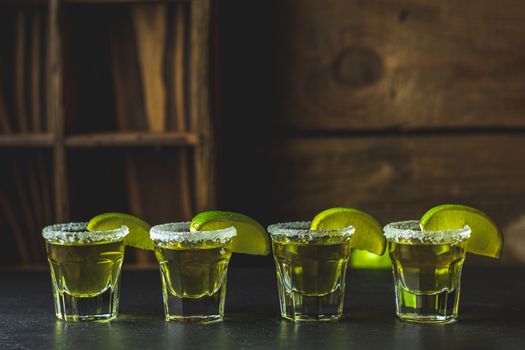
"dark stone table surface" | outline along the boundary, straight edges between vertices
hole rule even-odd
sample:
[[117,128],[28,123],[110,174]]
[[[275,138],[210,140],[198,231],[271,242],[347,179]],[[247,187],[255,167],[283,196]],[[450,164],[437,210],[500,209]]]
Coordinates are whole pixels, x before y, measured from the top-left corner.
[[124,270],[122,277],[120,312],[118,319],[109,323],[92,323],[70,324],[54,319],[49,272],[0,271],[0,349],[225,349],[448,349],[525,349],[525,269],[511,268],[466,268],[463,273],[459,321],[455,324],[439,326],[415,325],[402,322],[395,318],[392,279],[390,271],[380,270],[349,270],[344,316],[339,322],[296,324],[279,318],[275,273],[272,269],[231,268],[229,274],[225,322],[207,325],[185,324],[164,321],[161,297],[160,278],[158,271],[142,271]]

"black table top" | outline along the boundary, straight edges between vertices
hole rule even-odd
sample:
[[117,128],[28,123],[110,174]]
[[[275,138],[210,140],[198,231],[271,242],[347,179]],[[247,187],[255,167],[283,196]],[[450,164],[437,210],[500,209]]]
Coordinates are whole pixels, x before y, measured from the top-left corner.
[[71,324],[54,319],[49,272],[0,272],[0,349],[46,349],[61,348],[84,349],[187,349],[272,349],[276,348],[349,349],[432,349],[436,348],[459,349],[525,349],[525,288],[524,269],[466,268],[463,273],[459,320],[456,324],[436,326],[407,324],[394,317],[393,287],[390,271],[349,270],[344,316],[339,322],[296,324],[279,318],[275,271],[268,269],[230,269],[224,322],[205,325],[164,322],[159,271],[123,271],[121,293],[120,313],[118,319],[109,323],[91,323]]

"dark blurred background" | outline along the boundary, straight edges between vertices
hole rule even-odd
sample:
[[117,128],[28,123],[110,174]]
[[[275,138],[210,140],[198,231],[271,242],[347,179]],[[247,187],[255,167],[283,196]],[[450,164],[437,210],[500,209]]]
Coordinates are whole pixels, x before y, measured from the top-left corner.
[[[371,213],[383,224],[396,220],[419,218],[428,208],[441,203],[465,203],[487,212],[502,227],[506,242],[502,263],[522,264],[525,258],[525,3],[510,1],[345,0],[191,1],[63,1],[53,8],[55,0],[1,5],[0,115],[3,109],[11,135],[0,136],[2,164],[1,264],[34,266],[45,262],[38,231],[43,224],[64,220],[84,220],[108,209],[131,212],[155,223],[188,219],[197,211],[214,208],[244,212],[266,225],[277,221],[310,219],[321,210],[336,206],[356,207]],[[128,265],[155,266],[152,256],[131,250]],[[52,11],[58,12],[59,59],[54,60],[48,50],[54,50]],[[238,256],[234,264],[271,266],[271,258]],[[50,85],[50,62],[60,64],[60,87]],[[57,89],[57,106],[48,95],[48,87]],[[498,264],[502,262],[472,258],[477,263]],[[34,41],[35,35],[42,37],[41,49]],[[43,119],[54,120],[46,130]],[[23,174],[38,174],[36,181]],[[19,118],[27,118],[25,130]],[[41,138],[23,136],[33,132]],[[30,59],[39,51],[41,59]],[[40,200],[41,208],[30,204]]]

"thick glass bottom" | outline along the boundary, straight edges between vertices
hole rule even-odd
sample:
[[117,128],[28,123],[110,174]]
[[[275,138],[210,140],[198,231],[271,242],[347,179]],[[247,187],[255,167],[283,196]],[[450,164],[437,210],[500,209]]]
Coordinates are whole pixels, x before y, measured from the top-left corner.
[[116,318],[118,313],[118,302],[119,304],[118,290],[114,290],[110,288],[100,294],[92,297],[75,297],[65,292],[60,293],[55,290],[55,312],[57,318],[69,322],[98,321],[109,321]]
[[396,304],[398,317],[404,321],[416,323],[435,324],[445,324],[455,322],[458,314],[459,287],[451,291],[445,290],[434,293],[420,293],[409,291],[398,284],[396,287]]
[[164,287],[163,292],[165,315],[166,321],[178,321],[185,322],[208,323],[223,321],[224,311],[224,305],[226,290],[226,281],[224,281],[221,286],[213,295],[196,298],[184,298],[178,297],[170,293],[168,289]]
[[280,305],[282,317],[289,320],[299,322],[324,321],[337,321],[341,317],[343,309],[343,301],[344,295],[340,287],[333,292],[322,296],[307,296],[295,291],[287,291],[280,287]]

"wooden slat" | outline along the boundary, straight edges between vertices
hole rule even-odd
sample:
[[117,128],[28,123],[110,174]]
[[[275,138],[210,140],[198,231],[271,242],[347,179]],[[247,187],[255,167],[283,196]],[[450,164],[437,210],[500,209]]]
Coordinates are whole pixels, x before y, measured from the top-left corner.
[[[166,3],[187,2],[192,0],[61,0],[62,3],[73,4],[118,4],[151,3]],[[9,6],[16,5],[44,5],[48,4],[49,0],[0,0],[0,6],[5,5]]]
[[325,0],[286,0],[280,2],[279,48],[280,74],[277,82],[280,92],[279,122],[289,127],[302,129],[347,130],[390,128],[410,129],[417,128],[469,128],[525,126],[525,62],[525,6],[518,0],[502,0],[496,7],[491,0],[448,1],[431,2],[424,0],[393,1],[389,0]]
[[42,202],[42,204],[44,211],[44,215],[45,225],[49,225],[54,222],[53,215],[53,199],[51,194],[52,190],[52,182],[48,173],[48,169],[44,155],[38,153],[37,158],[37,163],[39,175]]
[[[179,131],[184,131],[188,130],[186,119],[188,115],[187,112],[187,92],[186,83],[188,51],[186,43],[187,37],[187,27],[188,17],[187,4],[180,3],[172,7],[171,12],[174,22],[171,22],[171,33],[174,38],[170,53],[172,67],[171,68],[172,106],[173,116],[167,120],[175,119],[171,124]],[[178,165],[177,170],[176,186],[178,190],[180,200],[178,202],[181,209],[182,219],[187,220],[191,219],[193,208],[190,175],[191,171],[187,149],[180,149],[176,156]]]
[[0,6],[2,5],[9,6],[13,5],[17,6],[24,5],[42,5],[47,4],[49,0],[1,0],[0,2]]
[[[146,3],[150,4],[169,3],[184,2],[188,2],[192,0],[61,0],[65,3],[76,4],[123,4],[130,3],[128,4]],[[31,0],[24,0],[29,1]]]
[[131,6],[130,11],[135,31],[139,61],[139,70],[142,78],[147,120],[150,130],[160,132],[165,130],[166,120],[166,88],[164,82],[164,60],[166,37],[166,5],[162,4],[140,4]]
[[186,119],[187,115],[186,100],[186,95],[187,91],[185,82],[187,70],[186,67],[187,52],[186,39],[186,31],[187,13],[185,4],[176,4],[173,9],[174,19],[173,31],[172,34],[174,38],[172,65],[173,63],[172,74],[173,99],[174,111],[176,120],[177,130],[182,131],[187,131]]
[[[512,135],[460,135],[440,136],[325,138],[295,139],[281,142],[275,151],[280,154],[276,163],[268,166],[275,167],[277,181],[268,184],[268,191],[274,193],[274,199],[271,204],[276,218],[292,220],[312,218],[317,212],[330,207],[347,206],[360,208],[374,214],[383,224],[394,220],[417,219],[428,209],[435,205],[445,203],[465,203],[484,210],[496,220],[504,232],[525,214],[525,164],[521,150],[525,149],[525,136]],[[521,239],[525,241],[525,227],[521,227]],[[512,249],[512,240],[508,236],[507,249]]]
[[45,215],[43,205],[43,199],[41,195],[41,192],[38,169],[35,155],[31,158],[26,158],[26,166],[22,169],[27,173],[28,188],[30,197],[31,209],[33,215],[34,227],[32,231],[28,232],[28,236],[30,237],[32,251],[32,255],[35,261],[40,262],[44,261],[43,247],[40,230],[45,226]]
[[41,78],[41,45],[42,15],[39,8],[35,8],[33,17],[31,43],[31,110],[32,132],[41,132],[41,86],[40,82]]
[[142,90],[142,83],[140,73],[137,68],[139,66],[136,49],[132,35],[133,27],[129,21],[124,18],[118,21],[111,27],[110,38],[110,45],[113,81],[115,96],[115,101],[117,124],[119,130],[147,130],[146,110]]
[[59,30],[59,0],[50,0],[49,7],[47,65],[46,69],[47,83],[47,99],[46,104],[47,112],[47,116],[51,121],[52,131],[55,137],[53,156],[53,171],[55,207],[55,213],[57,221],[65,221],[69,216],[69,206],[68,185],[64,139],[64,114],[61,96],[62,96],[62,73],[61,50]]
[[4,147],[7,148],[23,147],[32,148],[52,147],[54,142],[53,135],[44,133],[33,133],[29,134],[12,134],[8,135],[4,134],[0,135],[0,148]]
[[9,115],[8,114],[5,95],[4,96],[2,77],[0,74],[0,132],[8,134],[12,132],[12,128]]
[[66,140],[67,147],[84,148],[107,147],[132,147],[155,146],[193,146],[199,144],[199,134],[191,132],[165,132],[161,133],[139,132],[119,132],[115,133],[105,133],[69,136]]
[[213,140],[213,134],[210,115],[209,96],[209,54],[210,22],[210,0],[195,0],[190,3],[191,24],[190,35],[191,44],[190,49],[190,60],[189,64],[190,70],[189,84],[190,98],[190,118],[192,130],[197,130],[202,133],[202,144],[196,148],[194,153],[195,175],[195,211],[201,211],[213,208],[215,204],[215,186],[214,159],[212,150]]
[[18,131],[23,133],[28,132],[28,119],[26,107],[26,93],[25,89],[26,81],[26,69],[25,65],[26,47],[26,13],[24,8],[18,8],[16,12],[15,50],[15,58],[14,62],[15,66],[15,73],[14,78],[16,115],[16,119],[18,122]]

